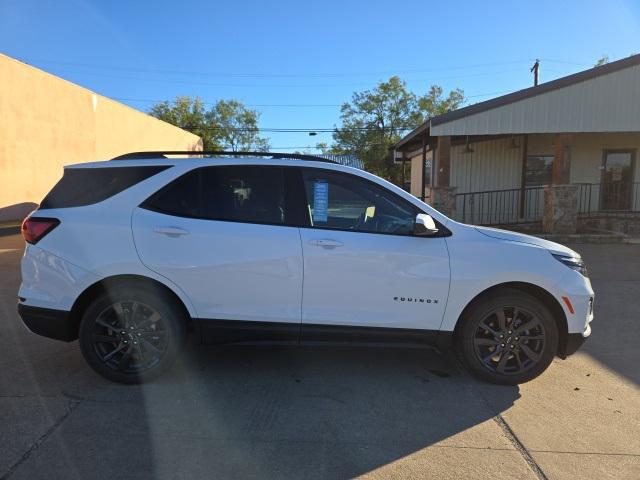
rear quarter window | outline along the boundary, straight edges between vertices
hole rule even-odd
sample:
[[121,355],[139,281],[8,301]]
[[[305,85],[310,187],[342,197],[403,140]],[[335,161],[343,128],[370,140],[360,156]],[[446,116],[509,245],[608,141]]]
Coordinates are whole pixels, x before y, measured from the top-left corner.
[[132,167],[82,168],[73,168],[65,169],[63,176],[43,200],[40,205],[41,209],[67,208],[90,205],[103,201],[152,176],[171,167],[167,166],[138,166]]

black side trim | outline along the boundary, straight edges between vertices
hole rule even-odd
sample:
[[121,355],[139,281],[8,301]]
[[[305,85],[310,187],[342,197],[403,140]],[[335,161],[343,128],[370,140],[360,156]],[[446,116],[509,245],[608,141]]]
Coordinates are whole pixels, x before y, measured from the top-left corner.
[[369,344],[381,344],[385,345],[394,344],[435,345],[439,331],[433,330],[378,327],[352,326],[324,325],[316,324],[303,324],[302,328],[301,343],[338,343]]
[[567,339],[565,345],[564,351],[560,353],[561,358],[564,358],[577,352],[584,343],[588,337],[584,337],[581,333],[572,333],[567,335]]
[[300,334],[300,323],[269,322],[209,319],[194,319],[201,333],[203,343],[208,344],[253,343],[298,343]]
[[78,339],[78,331],[77,326],[71,319],[70,312],[66,311],[50,309],[25,305],[20,303],[18,306],[18,312],[24,323],[31,332],[54,339],[69,342]]
[[330,325],[251,321],[207,319],[194,319],[204,344],[272,343],[319,344],[362,344],[382,346],[402,345],[427,346],[434,346],[440,350],[446,350],[451,344],[452,332],[441,332],[434,330],[376,327],[346,326]]

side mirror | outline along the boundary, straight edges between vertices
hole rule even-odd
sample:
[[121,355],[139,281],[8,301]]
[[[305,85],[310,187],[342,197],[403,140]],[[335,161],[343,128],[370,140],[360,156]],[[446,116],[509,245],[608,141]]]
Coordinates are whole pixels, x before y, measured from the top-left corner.
[[417,214],[414,225],[414,235],[421,236],[431,236],[437,234],[439,230],[438,230],[432,217],[427,214],[421,213]]

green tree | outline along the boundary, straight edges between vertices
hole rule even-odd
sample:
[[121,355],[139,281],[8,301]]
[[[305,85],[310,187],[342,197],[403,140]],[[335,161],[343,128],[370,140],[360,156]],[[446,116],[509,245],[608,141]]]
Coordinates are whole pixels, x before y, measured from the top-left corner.
[[609,57],[608,55],[604,55],[598,59],[594,66],[595,67],[601,66],[605,64],[609,63]]
[[394,164],[390,156],[390,148],[410,130],[418,126],[428,118],[457,108],[464,100],[464,95],[461,89],[454,90],[445,96],[442,88],[434,85],[424,96],[418,96],[408,90],[405,82],[393,75],[387,82],[381,82],[373,89],[354,93],[350,102],[345,102],[341,108],[341,126],[335,129],[333,136],[333,144],[326,152],[331,153],[346,153],[355,154],[364,161],[367,170],[397,183],[401,174],[399,166]]
[[200,98],[179,96],[172,101],[164,101],[153,105],[149,111],[150,115],[194,133],[202,138],[204,150],[252,150],[265,151],[269,149],[268,140],[260,136],[258,124],[259,112],[247,108],[240,102],[236,100],[220,100],[209,110],[205,109],[204,104]]
[[191,132],[201,137],[203,141],[203,150],[219,150],[221,147],[214,136],[214,132],[210,127],[208,123],[206,110],[204,104],[200,98],[196,97],[178,96],[172,101],[164,101],[156,104],[151,107],[149,114],[161,120]]
[[269,148],[269,143],[266,138],[260,137],[258,126],[259,112],[246,108],[242,103],[236,100],[231,100],[227,101],[221,100],[207,113],[208,124],[216,126],[215,138],[222,145],[224,149],[234,151],[267,151]]

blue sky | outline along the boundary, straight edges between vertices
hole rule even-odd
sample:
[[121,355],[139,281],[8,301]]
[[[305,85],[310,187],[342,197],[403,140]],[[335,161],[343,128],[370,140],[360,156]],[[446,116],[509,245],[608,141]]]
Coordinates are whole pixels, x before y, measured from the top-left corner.
[[[535,58],[541,58],[541,82],[588,68],[605,53],[613,60],[640,52],[640,2],[633,0],[581,1],[345,1],[256,1],[252,2],[176,1],[0,0],[0,51],[144,111],[155,100],[170,99],[177,95],[198,95],[206,102],[236,98],[262,111],[260,126],[270,128],[329,128],[339,123],[339,104],[349,99],[353,91],[367,89],[397,73],[415,93],[424,93],[432,83],[448,89],[461,87],[471,104],[531,85],[532,79],[529,69]],[[311,137],[304,133],[273,133],[269,135],[273,149],[303,149],[320,141],[330,142],[330,133]]]

